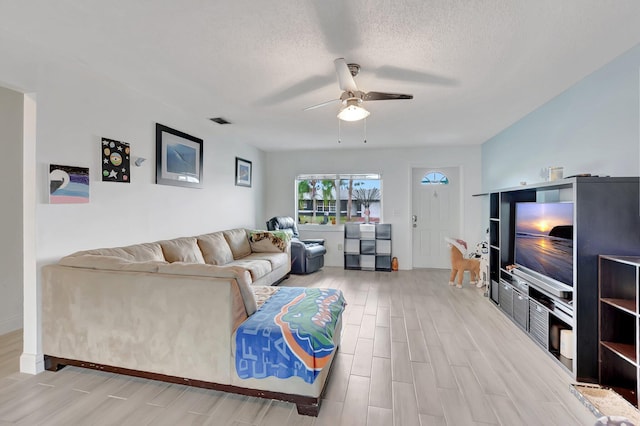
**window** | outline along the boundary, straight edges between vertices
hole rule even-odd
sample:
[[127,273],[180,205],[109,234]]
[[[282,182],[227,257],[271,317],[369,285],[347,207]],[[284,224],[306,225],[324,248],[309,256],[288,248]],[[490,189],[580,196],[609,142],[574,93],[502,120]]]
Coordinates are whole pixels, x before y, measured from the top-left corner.
[[336,211],[336,200],[321,200],[323,201],[318,201],[317,210],[319,212],[324,212],[335,213]]
[[382,222],[382,181],[379,174],[327,174],[325,175],[298,175],[295,181],[296,195],[296,213],[299,224],[314,224],[337,225],[349,222]]
[[448,184],[449,182],[448,178],[443,173],[435,171],[437,172],[430,172],[425,175],[421,180],[421,184],[426,185],[431,185]]

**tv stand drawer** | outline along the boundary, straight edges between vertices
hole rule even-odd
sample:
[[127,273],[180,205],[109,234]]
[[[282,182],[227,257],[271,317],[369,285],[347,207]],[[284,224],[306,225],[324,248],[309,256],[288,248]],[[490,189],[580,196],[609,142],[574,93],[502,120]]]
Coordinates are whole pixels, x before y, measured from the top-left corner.
[[548,350],[548,310],[543,306],[530,299],[529,302],[529,333],[532,338]]
[[500,281],[499,288],[499,306],[508,316],[513,317],[513,287],[509,284],[502,280]]

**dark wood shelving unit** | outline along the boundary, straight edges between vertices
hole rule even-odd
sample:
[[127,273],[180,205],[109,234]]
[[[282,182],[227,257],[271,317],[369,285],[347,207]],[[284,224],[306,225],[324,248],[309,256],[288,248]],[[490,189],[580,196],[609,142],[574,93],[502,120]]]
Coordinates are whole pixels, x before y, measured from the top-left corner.
[[637,364],[636,351],[635,345],[631,344],[622,343],[605,341],[600,341],[601,344],[628,361]]
[[637,400],[640,369],[638,362],[638,330],[640,316],[638,312],[638,291],[640,280],[640,256],[616,256],[600,255],[599,260],[599,341],[600,345],[599,356],[599,384],[611,388],[637,407]]
[[635,300],[620,299],[608,298],[601,298],[601,302],[603,302],[615,307],[622,309],[630,313],[634,313],[637,312],[636,304]]

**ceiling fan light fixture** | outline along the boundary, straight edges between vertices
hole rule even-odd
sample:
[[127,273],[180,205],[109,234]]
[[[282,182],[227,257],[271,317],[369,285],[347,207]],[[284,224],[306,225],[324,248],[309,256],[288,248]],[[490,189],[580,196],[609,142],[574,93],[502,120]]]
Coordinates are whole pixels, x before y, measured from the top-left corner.
[[338,119],[345,121],[357,121],[365,118],[369,116],[371,113],[364,108],[360,106],[358,100],[347,100],[346,104],[340,111],[337,116]]

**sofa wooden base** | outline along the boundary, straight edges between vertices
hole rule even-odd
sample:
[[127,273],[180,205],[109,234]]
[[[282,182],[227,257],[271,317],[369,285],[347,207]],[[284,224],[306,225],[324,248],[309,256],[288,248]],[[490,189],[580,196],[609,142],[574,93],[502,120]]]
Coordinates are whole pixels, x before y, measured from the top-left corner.
[[82,361],[62,358],[45,355],[44,358],[46,370],[53,371],[57,371],[68,365],[114,373],[160,381],[239,394],[248,396],[280,400],[295,403],[297,410],[300,415],[304,415],[318,417],[322,394],[320,397],[314,397],[261,390],[241,387],[179,377],[149,372],[104,365]]
[[290,275],[290,273],[287,273],[287,274],[278,280],[271,284],[273,286],[279,286],[284,280],[289,279]]

